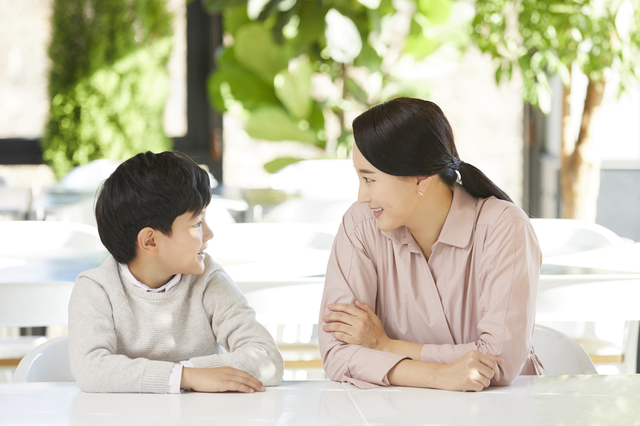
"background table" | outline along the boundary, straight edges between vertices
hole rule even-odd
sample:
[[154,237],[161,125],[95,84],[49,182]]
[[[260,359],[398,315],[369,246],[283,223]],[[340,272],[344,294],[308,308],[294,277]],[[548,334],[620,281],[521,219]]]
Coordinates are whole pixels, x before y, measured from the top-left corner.
[[640,375],[622,376],[521,376],[510,387],[492,387],[480,393],[468,393],[410,388],[392,387],[369,390],[360,390],[350,385],[326,381],[285,382],[262,393],[250,394],[216,394],[184,393],[180,395],[119,394],[89,394],[81,392],[74,383],[46,383],[0,384],[0,424],[145,425],[210,425],[416,425],[420,424],[475,425],[575,425],[596,424],[629,425],[640,424]]

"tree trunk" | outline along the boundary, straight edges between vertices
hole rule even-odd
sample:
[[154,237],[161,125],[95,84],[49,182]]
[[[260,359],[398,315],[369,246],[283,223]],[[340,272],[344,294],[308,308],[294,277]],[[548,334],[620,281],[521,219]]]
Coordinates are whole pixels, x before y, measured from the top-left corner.
[[593,126],[596,121],[595,118],[601,106],[605,84],[604,76],[600,83],[589,79],[582,117],[580,130],[577,142],[573,143],[570,127],[570,88],[565,87],[563,101],[561,168],[560,175],[564,218],[577,219],[595,222],[600,179],[600,159],[595,146],[596,142],[593,137]]

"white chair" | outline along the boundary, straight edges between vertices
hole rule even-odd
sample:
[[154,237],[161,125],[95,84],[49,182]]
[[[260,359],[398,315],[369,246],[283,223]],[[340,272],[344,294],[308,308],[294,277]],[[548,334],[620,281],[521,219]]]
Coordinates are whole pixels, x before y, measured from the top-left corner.
[[15,383],[36,382],[76,382],[71,372],[70,368],[68,348],[68,336],[63,336],[48,341],[38,346],[29,352],[20,362],[11,380]]
[[624,243],[624,240],[612,231],[600,225],[584,221],[569,219],[530,219],[538,238],[544,259],[552,257],[585,251],[605,248],[615,245]]
[[[16,366],[22,357],[37,345],[42,342],[42,338],[27,337],[17,337],[16,327],[66,326],[67,322],[67,309],[76,274],[74,265],[81,261],[83,269],[98,266],[108,254],[100,241],[96,228],[87,225],[65,222],[13,221],[0,223],[0,327],[7,328],[2,330],[3,334],[15,337],[0,339],[0,364],[4,366]],[[56,274],[61,271],[65,271],[62,279]],[[69,269],[71,274],[65,273]]]
[[536,324],[534,329],[533,338],[533,346],[546,371],[546,375],[565,375],[588,374],[598,374],[586,351],[574,340],[565,334],[559,331],[546,326]]
[[45,221],[0,221],[0,257],[17,259],[45,257],[50,258],[70,257],[80,253],[84,254],[101,253],[106,251],[100,240],[96,227],[84,224],[69,222]]

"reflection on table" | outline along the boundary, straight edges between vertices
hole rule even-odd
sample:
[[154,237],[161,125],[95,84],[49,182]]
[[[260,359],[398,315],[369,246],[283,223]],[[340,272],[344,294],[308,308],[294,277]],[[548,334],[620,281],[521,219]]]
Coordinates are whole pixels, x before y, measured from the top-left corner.
[[415,425],[421,424],[490,425],[534,425],[637,424],[640,417],[640,375],[621,375],[616,376],[520,376],[511,386],[490,388],[480,393],[467,393],[411,388],[392,387],[369,390],[360,390],[350,385],[326,381],[285,382],[262,393],[248,394],[213,394],[185,393],[178,395],[119,394],[85,394],[72,383],[0,384],[0,410],[2,421],[9,424],[174,425],[216,424],[233,425]]

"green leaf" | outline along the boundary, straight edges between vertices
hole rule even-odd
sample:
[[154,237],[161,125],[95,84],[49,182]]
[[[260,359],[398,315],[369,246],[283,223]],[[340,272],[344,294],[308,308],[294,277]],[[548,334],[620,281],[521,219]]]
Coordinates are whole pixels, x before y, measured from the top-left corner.
[[347,87],[348,91],[357,101],[366,106],[369,106],[368,100],[368,96],[364,89],[363,89],[351,78],[347,77]]
[[250,117],[245,127],[246,132],[253,138],[274,141],[296,141],[313,144],[317,142],[317,135],[311,130],[302,130],[297,122],[280,107],[270,106],[265,106],[255,111]]
[[310,95],[311,85],[311,76],[313,72],[313,68],[307,56],[296,59],[292,64],[291,71],[285,70],[276,75],[274,79],[275,92],[277,97],[291,115],[300,119],[308,119],[310,114],[312,105],[312,99]]
[[341,63],[351,63],[359,55],[363,45],[361,37],[356,24],[348,17],[343,15],[335,9],[330,9],[327,13],[325,18],[326,24],[325,35],[330,56],[335,61]]
[[418,0],[418,9],[429,21],[430,25],[436,25],[445,22],[451,14],[452,5],[450,0]]
[[280,45],[276,44],[270,31],[263,25],[259,23],[252,23],[242,26],[237,32],[234,45],[235,56],[239,63],[259,76],[269,84],[273,84],[273,80],[276,74],[287,67],[289,56],[289,49],[287,45]]
[[318,43],[319,40],[324,37],[325,21],[326,9],[324,9],[321,2],[317,1],[303,1],[300,7],[299,16],[300,20],[299,27],[301,30],[296,38],[297,44],[308,45],[314,43]]
[[233,35],[235,35],[239,28],[246,24],[250,22],[250,20],[247,14],[247,9],[243,3],[243,5],[231,8],[225,9],[223,16],[223,29]]
[[355,58],[354,62],[354,66],[358,67],[362,66],[368,68],[372,72],[376,72],[380,71],[380,67],[382,62],[382,58],[378,54],[374,48],[368,43],[365,43],[360,54]]
[[264,169],[270,173],[274,173],[287,166],[304,160],[303,158],[285,157],[281,157],[264,164]]
[[278,104],[278,100],[275,94],[273,86],[265,82],[258,76],[238,63],[234,55],[234,48],[227,48],[217,59],[218,69],[208,77],[207,87],[211,103],[217,110],[223,112],[231,109],[238,103],[244,110],[251,111],[268,104]]
[[404,51],[414,57],[414,58],[419,60],[425,58],[439,48],[441,44],[438,41],[428,38],[421,34],[417,35],[412,35],[408,36],[405,42],[405,46]]

